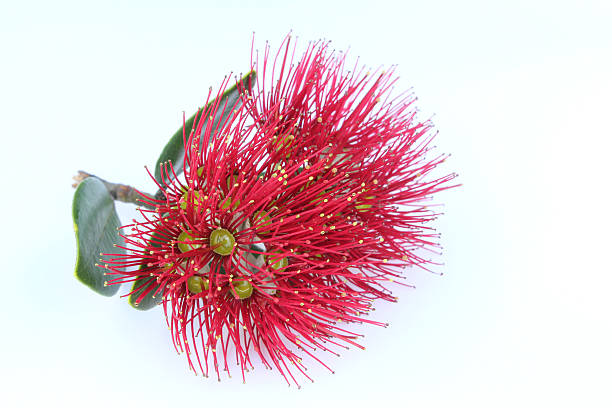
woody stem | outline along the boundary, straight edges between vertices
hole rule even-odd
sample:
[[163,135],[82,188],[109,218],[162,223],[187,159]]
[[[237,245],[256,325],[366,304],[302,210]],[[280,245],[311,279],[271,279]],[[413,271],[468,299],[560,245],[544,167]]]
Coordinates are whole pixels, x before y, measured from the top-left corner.
[[139,193],[135,188],[128,185],[117,183],[112,183],[92,174],[79,170],[77,175],[73,176],[75,183],[71,184],[74,189],[86,178],[93,177],[99,180],[103,183],[114,200],[139,205],[150,208],[154,208],[148,203],[143,201],[141,194],[145,194],[153,199],[152,195],[144,193]]

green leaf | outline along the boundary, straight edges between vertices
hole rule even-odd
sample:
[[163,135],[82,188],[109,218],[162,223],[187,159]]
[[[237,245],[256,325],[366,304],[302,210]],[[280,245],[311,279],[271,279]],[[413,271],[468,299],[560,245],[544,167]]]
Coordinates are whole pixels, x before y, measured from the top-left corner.
[[[128,300],[130,305],[138,310],[145,311],[150,309],[160,304],[162,296],[162,292],[157,293],[156,298],[153,297],[159,285],[156,281],[156,277],[146,276],[137,279],[134,283]],[[149,290],[149,292],[145,294],[138,303],[139,298],[145,290]]]
[[[155,178],[157,182],[161,183],[161,175],[160,164],[170,160],[172,164],[175,172],[178,176],[183,170],[184,153],[183,132],[182,125],[173,136],[163,150],[155,165]],[[239,101],[239,91],[235,85],[228,89],[220,96],[219,109],[215,114],[213,118],[213,128],[218,124],[224,122],[232,111],[232,107]],[[254,81],[256,75],[254,71],[251,71],[240,80],[247,88],[250,82]],[[185,121],[185,135],[189,135],[194,125],[195,114]],[[202,111],[206,111],[216,100],[212,100]],[[208,117],[204,119],[206,127]],[[228,102],[225,110],[222,109]]]
[[[138,310],[145,311],[157,306],[161,301],[162,292],[157,293],[156,298],[153,297],[159,285],[156,281],[156,276],[142,276],[135,281],[132,287],[128,300],[129,304]],[[153,233],[151,238],[149,241],[149,246],[160,248],[161,246],[160,242],[164,240],[159,234]],[[147,290],[149,291],[138,301],[139,297]],[[147,268],[146,264],[141,264],[140,269]]]
[[90,177],[81,182],[74,193],[72,213],[77,245],[77,256],[75,274],[80,281],[98,293],[105,296],[112,296],[119,290],[120,284],[104,286],[109,277],[104,275],[105,269],[96,265],[99,261],[101,253],[125,253],[122,249],[113,245],[123,245],[123,239],[118,235],[117,228],[121,225],[115,209],[114,202],[104,184],[98,178]]
[[258,243],[259,244],[252,244],[251,243],[250,248],[252,251],[256,251],[258,253],[253,252],[252,254],[256,257],[262,256],[263,255],[259,252],[265,252],[265,248],[262,244]]

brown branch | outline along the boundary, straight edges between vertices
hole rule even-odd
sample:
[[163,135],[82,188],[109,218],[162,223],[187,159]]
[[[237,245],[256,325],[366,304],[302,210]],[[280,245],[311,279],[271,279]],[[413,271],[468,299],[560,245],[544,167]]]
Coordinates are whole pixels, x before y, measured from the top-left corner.
[[[93,177],[101,181],[105,186],[113,199],[119,201],[143,206],[152,208],[150,204],[143,202],[141,196],[136,189],[128,185],[117,183],[112,183],[92,174],[79,170],[77,175],[73,176],[74,182],[71,187],[75,188],[84,180],[90,177]],[[152,197],[151,195],[147,194],[147,196]]]

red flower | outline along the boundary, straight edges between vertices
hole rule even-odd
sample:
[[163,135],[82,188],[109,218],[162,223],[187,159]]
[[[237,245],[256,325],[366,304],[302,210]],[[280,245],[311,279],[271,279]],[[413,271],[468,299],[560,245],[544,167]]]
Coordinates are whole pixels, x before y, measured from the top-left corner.
[[[394,81],[391,73],[344,72],[344,58],[328,52],[326,44],[313,44],[295,65],[287,38],[285,48],[272,60],[266,47],[261,78],[252,94],[244,93],[241,105],[224,107],[234,112],[217,130],[204,120],[216,107],[201,113],[194,132],[186,137],[185,174],[180,180],[169,163],[164,168],[164,201],[149,200],[156,210],[142,210],[144,221],[125,226],[128,255],[107,261],[118,283],[152,275],[157,283],[144,288],[141,297],[154,292],[162,301],[176,349],[186,353],[192,370],[208,375],[211,368],[217,375],[234,361],[238,363],[244,376],[256,354],[266,367],[277,369],[289,383],[298,371],[307,377],[301,356],[309,356],[327,367],[312,351],[319,349],[333,353],[336,346],[355,345],[359,334],[337,326],[337,322],[384,324],[366,319],[375,299],[396,301],[387,284],[401,276],[400,268],[407,265],[425,267],[428,262],[417,255],[414,249],[435,247],[436,234],[427,225],[436,215],[425,205],[431,194],[446,188],[453,175],[427,181],[425,176],[445,158],[426,159],[432,125],[415,121],[411,94],[390,100],[389,91]],[[277,71],[281,77],[270,78]]]

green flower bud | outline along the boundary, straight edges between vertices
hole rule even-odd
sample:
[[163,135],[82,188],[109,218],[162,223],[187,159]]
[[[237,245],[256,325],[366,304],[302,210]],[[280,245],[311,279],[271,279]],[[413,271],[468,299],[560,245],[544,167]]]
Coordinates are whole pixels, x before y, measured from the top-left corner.
[[209,280],[196,275],[195,275],[188,278],[187,283],[188,288],[191,293],[196,294],[201,293],[204,289],[206,292],[209,288]]
[[214,252],[220,255],[229,255],[232,251],[235,244],[235,240],[233,235],[226,229],[218,228],[210,233],[210,245]]
[[276,271],[285,269],[288,265],[288,258],[284,257],[280,257],[269,255],[268,256],[268,261],[270,268],[271,268]]
[[233,200],[229,195],[227,198],[222,201],[221,206],[220,208],[223,210],[227,210],[231,205],[233,210],[238,209],[236,208],[240,205],[240,201],[239,199],[235,200],[234,204],[232,206],[232,202]]
[[271,231],[265,227],[270,225],[270,221],[271,219],[268,212],[263,210],[259,210],[253,217],[253,224],[258,233],[268,233]]
[[245,299],[251,296],[253,291],[253,287],[251,283],[247,280],[239,280],[241,281],[237,281],[233,282],[234,289],[236,293],[240,299]]
[[188,202],[189,203],[194,207],[199,207],[200,199],[200,195],[198,191],[186,191],[183,195],[179,201],[179,205],[181,209],[186,210],[188,206]]
[[199,238],[193,235],[193,231],[189,230],[187,231],[183,231],[178,237],[177,241],[179,250],[182,252],[189,252],[187,251],[198,249],[202,247],[202,243],[190,242],[193,241],[197,241]]

